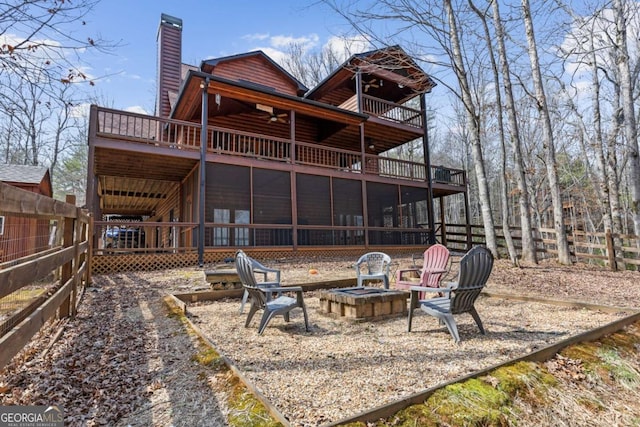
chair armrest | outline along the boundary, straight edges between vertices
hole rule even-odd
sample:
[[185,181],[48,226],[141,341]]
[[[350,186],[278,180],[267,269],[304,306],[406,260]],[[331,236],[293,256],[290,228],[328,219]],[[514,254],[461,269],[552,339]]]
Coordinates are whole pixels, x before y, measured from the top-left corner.
[[303,291],[302,287],[298,286],[293,286],[289,287],[277,287],[271,288],[267,289],[271,292],[303,292]]
[[270,288],[268,289],[276,288],[281,286],[280,282],[276,282],[274,281],[272,282],[259,282],[257,283],[257,287],[262,288]]
[[280,279],[281,271],[278,269],[266,267],[256,262],[256,265],[253,267],[254,273],[263,274],[264,279],[262,280],[267,281],[268,277],[268,273],[274,273],[276,276],[275,282],[280,282]]
[[411,286],[410,289],[411,292],[422,292],[443,293],[448,293],[456,289],[452,288],[442,287],[435,288],[429,287],[415,286]]
[[403,269],[400,269],[396,271],[396,281],[400,281],[403,280],[403,274],[409,273],[411,272],[418,273],[418,277],[421,273],[421,269],[417,268],[407,268]]

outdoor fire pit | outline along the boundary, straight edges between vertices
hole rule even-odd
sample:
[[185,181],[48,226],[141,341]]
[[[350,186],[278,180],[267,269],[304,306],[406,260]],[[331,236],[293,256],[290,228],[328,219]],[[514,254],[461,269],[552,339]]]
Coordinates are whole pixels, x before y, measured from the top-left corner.
[[409,297],[409,292],[370,287],[352,287],[320,291],[319,299],[320,305],[320,312],[340,319],[357,320],[369,320],[385,318],[391,316],[406,315],[408,311],[407,306],[407,301]]

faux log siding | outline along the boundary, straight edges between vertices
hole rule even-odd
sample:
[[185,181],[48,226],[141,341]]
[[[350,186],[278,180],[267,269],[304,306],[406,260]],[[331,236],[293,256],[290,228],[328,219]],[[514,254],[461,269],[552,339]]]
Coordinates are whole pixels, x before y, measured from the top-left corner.
[[341,108],[348,110],[357,112],[358,110],[357,99],[357,95],[354,95],[340,105],[340,109]]
[[249,81],[275,89],[277,92],[295,96],[297,95],[297,86],[266,60],[258,57],[247,57],[236,60],[231,60],[223,62],[215,67],[213,71],[214,75],[238,81],[243,80]]
[[[355,96],[352,89],[344,88],[338,88],[323,96],[318,100],[325,103],[337,106],[339,106],[343,103],[350,98]],[[357,111],[357,108],[352,110],[353,111]]]
[[287,123],[274,122],[276,123],[269,122],[265,112],[265,117],[258,118],[254,115],[246,114],[240,114],[229,116],[224,116],[216,117],[209,123],[213,125],[224,128],[265,135],[283,139],[290,139],[290,125]]

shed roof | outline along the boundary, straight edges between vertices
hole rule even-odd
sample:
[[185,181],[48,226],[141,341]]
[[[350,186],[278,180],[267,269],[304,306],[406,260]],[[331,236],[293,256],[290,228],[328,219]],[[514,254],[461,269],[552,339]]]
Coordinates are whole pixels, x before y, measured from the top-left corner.
[[28,184],[40,184],[48,173],[48,168],[43,166],[7,164],[2,164],[0,167],[0,181]]

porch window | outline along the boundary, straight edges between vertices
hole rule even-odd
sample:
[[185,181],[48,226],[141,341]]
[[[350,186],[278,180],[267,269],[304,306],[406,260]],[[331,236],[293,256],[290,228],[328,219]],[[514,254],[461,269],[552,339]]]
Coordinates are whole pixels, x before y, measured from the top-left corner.
[[[213,246],[229,246],[229,228],[215,227],[213,230]],[[218,224],[230,224],[230,211],[227,209],[214,209],[214,222]]]
[[367,190],[368,225],[373,229],[369,231],[369,241],[371,244],[388,245],[400,244],[400,232],[396,229],[398,226],[398,208],[399,204],[398,187],[394,185],[375,183],[368,183]]
[[330,182],[329,177],[304,174],[298,174],[296,178],[298,224],[300,226],[298,234],[298,245],[334,245],[332,230],[326,230],[310,228],[302,228],[306,225],[317,226],[332,226]]
[[[217,225],[206,227],[205,238],[206,245],[221,246],[246,246],[250,244],[249,237],[249,231],[247,227],[238,227],[231,224],[250,224],[250,169],[245,167],[219,164],[207,164],[207,177],[205,215],[206,221],[215,223]],[[229,226],[219,226],[222,224],[230,224]]]
[[260,246],[292,246],[292,210],[290,176],[289,172],[261,169],[253,169],[253,223],[261,227],[253,229],[253,245]]
[[354,229],[354,227],[363,227],[363,222],[362,185],[360,181],[337,178],[332,179],[333,197],[333,218],[334,226],[339,227],[351,228],[349,229],[335,231],[337,238],[335,244],[342,245],[357,245],[364,244],[364,229]]

